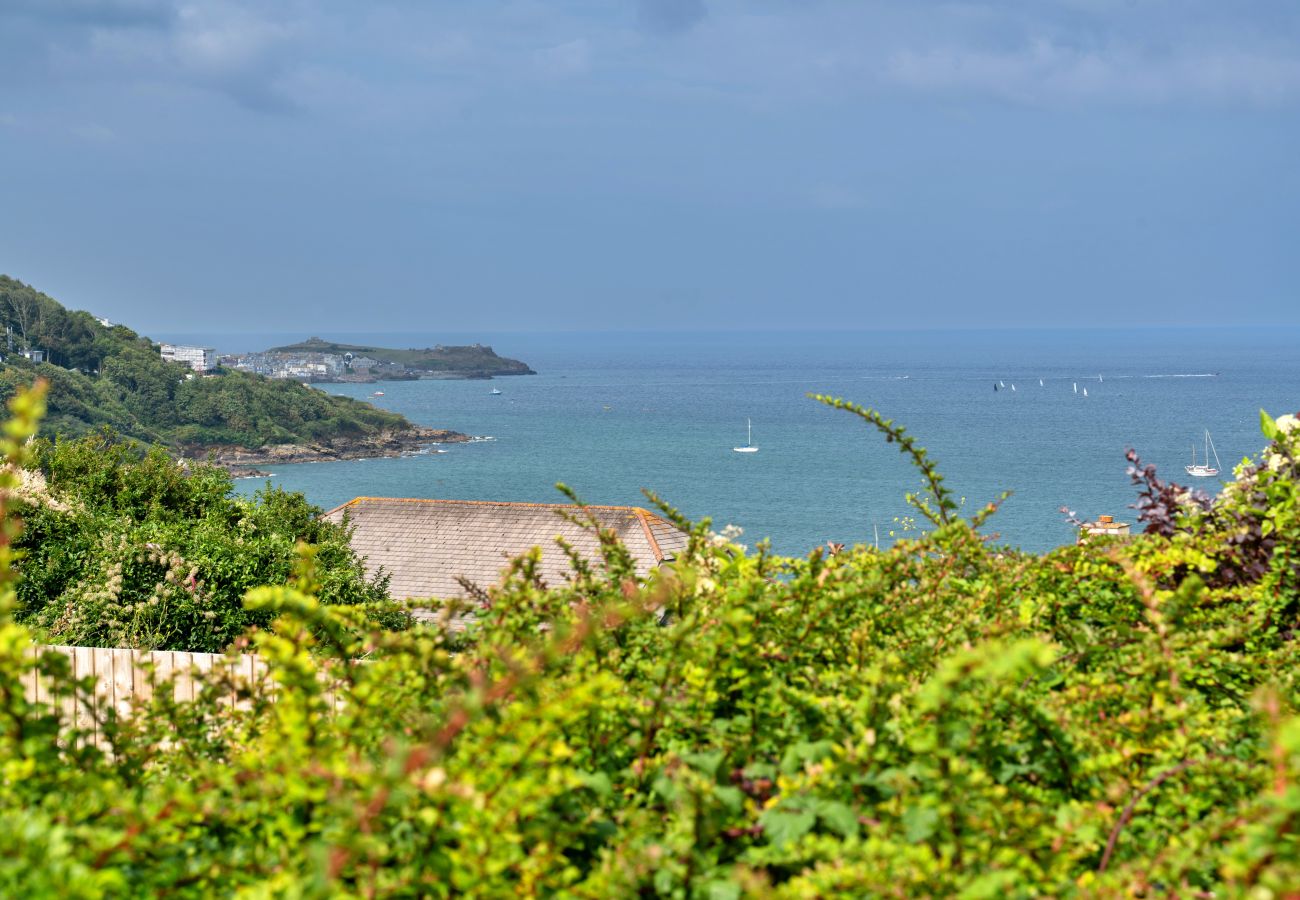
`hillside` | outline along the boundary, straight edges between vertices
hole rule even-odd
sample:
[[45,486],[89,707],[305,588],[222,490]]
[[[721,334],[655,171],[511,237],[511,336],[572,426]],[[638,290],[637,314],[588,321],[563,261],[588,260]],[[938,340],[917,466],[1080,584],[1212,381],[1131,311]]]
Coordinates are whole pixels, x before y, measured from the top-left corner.
[[367,357],[381,363],[417,372],[448,377],[485,377],[536,374],[528,365],[518,360],[498,356],[491,347],[478,344],[463,346],[439,346],[423,348],[396,349],[328,341],[313,337],[299,343],[269,349],[266,353],[314,353],[342,355],[350,353],[355,357]]
[[[459,437],[413,426],[406,418],[353,399],[329,395],[293,381],[274,380],[243,372],[222,372],[212,377],[197,377],[184,365],[163,360],[155,343],[122,325],[106,325],[88,312],[67,310],[52,298],[15,279],[0,274],[0,325],[8,330],[0,366],[0,399],[6,399],[39,376],[50,380],[49,409],[41,434],[75,436],[107,426],[123,435],[195,455],[215,450],[223,454],[244,451],[244,462],[257,462],[258,456],[247,452],[289,445],[298,459],[391,454],[435,439]],[[33,363],[19,354],[25,349],[44,350],[45,360]]]

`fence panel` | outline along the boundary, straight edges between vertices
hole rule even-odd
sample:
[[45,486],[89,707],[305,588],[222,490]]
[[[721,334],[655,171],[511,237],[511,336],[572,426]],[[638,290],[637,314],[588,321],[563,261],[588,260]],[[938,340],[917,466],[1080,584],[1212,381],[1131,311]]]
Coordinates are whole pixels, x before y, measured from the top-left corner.
[[[67,658],[75,679],[94,679],[88,690],[79,688],[60,699],[58,703],[63,720],[89,732],[88,740],[97,744],[101,739],[98,726],[110,708],[120,717],[129,716],[133,707],[147,704],[159,687],[171,681],[174,699],[179,702],[190,702],[201,692],[194,675],[219,670],[227,672],[237,681],[223,705],[248,708],[250,702],[238,700],[240,687],[255,688],[260,684],[269,691],[269,699],[274,702],[275,686],[267,681],[267,664],[255,654],[241,654],[232,659],[221,654],[40,645],[33,645],[29,652],[30,666],[22,677],[24,693],[29,702],[52,702],[50,679],[41,677],[36,664],[44,654],[59,654]],[[339,690],[340,663],[324,664],[320,674],[325,686],[324,698],[329,708],[338,712],[344,705],[344,693]]]
[[197,693],[193,672],[210,672],[216,666],[229,667],[234,676],[252,685],[265,668],[263,662],[252,654],[242,655],[231,664],[220,654],[43,645],[33,645],[27,654],[31,664],[22,677],[24,695],[29,702],[50,702],[53,698],[46,679],[41,676],[37,664],[44,654],[60,654],[67,658],[75,679],[93,678],[89,690],[79,689],[61,700],[60,707],[65,718],[79,727],[92,729],[108,709],[114,709],[120,717],[129,715],[133,706],[147,703],[152,697],[156,686],[172,679],[175,700],[192,701]]
[[98,705],[99,685],[96,669],[96,658],[97,648],[83,647],[74,647],[72,652],[73,674],[78,681],[88,678],[95,678],[95,682],[88,692],[79,686],[68,701],[71,708],[66,710],[77,728],[88,731],[87,737],[93,742],[97,737],[95,709]]

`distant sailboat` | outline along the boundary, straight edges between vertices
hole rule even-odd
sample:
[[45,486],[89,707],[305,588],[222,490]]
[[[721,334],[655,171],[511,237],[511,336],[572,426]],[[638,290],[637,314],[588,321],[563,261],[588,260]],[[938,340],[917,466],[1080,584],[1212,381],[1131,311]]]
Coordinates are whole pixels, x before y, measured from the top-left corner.
[[1073,382],[1073,387],[1074,393],[1078,394],[1078,386],[1076,381],[1074,384]]
[[[1184,468],[1187,473],[1195,477],[1207,477],[1219,475],[1220,462],[1213,444],[1208,429],[1205,433],[1205,452],[1203,457],[1204,463],[1196,464],[1195,446],[1193,442],[1192,447],[1192,463]],[[1215,466],[1209,466],[1208,460],[1212,452],[1215,459]]]
[[759,448],[752,445],[752,424],[751,420],[747,418],[747,441],[745,445],[741,447],[734,447],[732,451],[740,453],[752,453],[757,452]]
[[1013,382],[1013,384],[1010,387],[1010,388],[1013,392],[1016,391],[1016,387]]
[[1001,387],[1006,387],[1005,382],[1001,382],[1001,380],[999,383]]
[[491,395],[501,395],[502,391],[494,387],[489,393]]
[[1040,378],[1039,381],[1040,387],[1043,387],[1044,385],[1043,379]]
[[1103,382],[1103,378],[1101,374],[1099,374],[1098,379],[1099,379],[1099,383],[1102,382]]
[[1082,392],[1084,397],[1088,397],[1088,392],[1086,387],[1085,387]]
[[997,382],[994,382],[993,388],[996,393],[999,389],[999,386]]

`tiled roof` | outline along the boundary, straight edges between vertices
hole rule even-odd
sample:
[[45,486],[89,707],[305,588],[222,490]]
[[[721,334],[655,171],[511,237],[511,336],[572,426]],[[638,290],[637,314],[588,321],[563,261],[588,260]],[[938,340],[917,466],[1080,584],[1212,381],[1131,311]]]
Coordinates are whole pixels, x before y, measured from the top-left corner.
[[554,540],[559,535],[588,560],[599,560],[598,543],[593,534],[564,516],[592,514],[605,529],[614,529],[638,563],[637,570],[641,575],[685,549],[688,537],[668,521],[642,508],[625,506],[590,506],[583,508],[559,504],[359,497],[324,514],[326,518],[340,522],[346,517],[353,530],[352,545],[372,573],[381,567],[390,577],[390,595],[396,599],[464,596],[465,590],[458,580],[458,575],[484,589],[496,585],[510,560],[537,546],[542,549],[541,575],[550,584],[562,583],[570,573],[569,562]]

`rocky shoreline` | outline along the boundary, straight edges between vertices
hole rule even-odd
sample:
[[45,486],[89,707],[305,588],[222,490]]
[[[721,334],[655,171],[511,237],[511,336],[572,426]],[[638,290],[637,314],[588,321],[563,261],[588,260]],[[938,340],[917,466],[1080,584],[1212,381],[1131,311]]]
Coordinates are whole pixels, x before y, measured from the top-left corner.
[[307,444],[282,444],[253,449],[233,446],[213,446],[189,449],[186,455],[192,458],[207,460],[226,469],[235,477],[264,477],[269,474],[257,467],[278,464],[290,464],[401,456],[422,451],[435,444],[470,442],[472,437],[459,432],[417,426],[403,431],[386,431],[372,436],[357,438],[343,438]]

